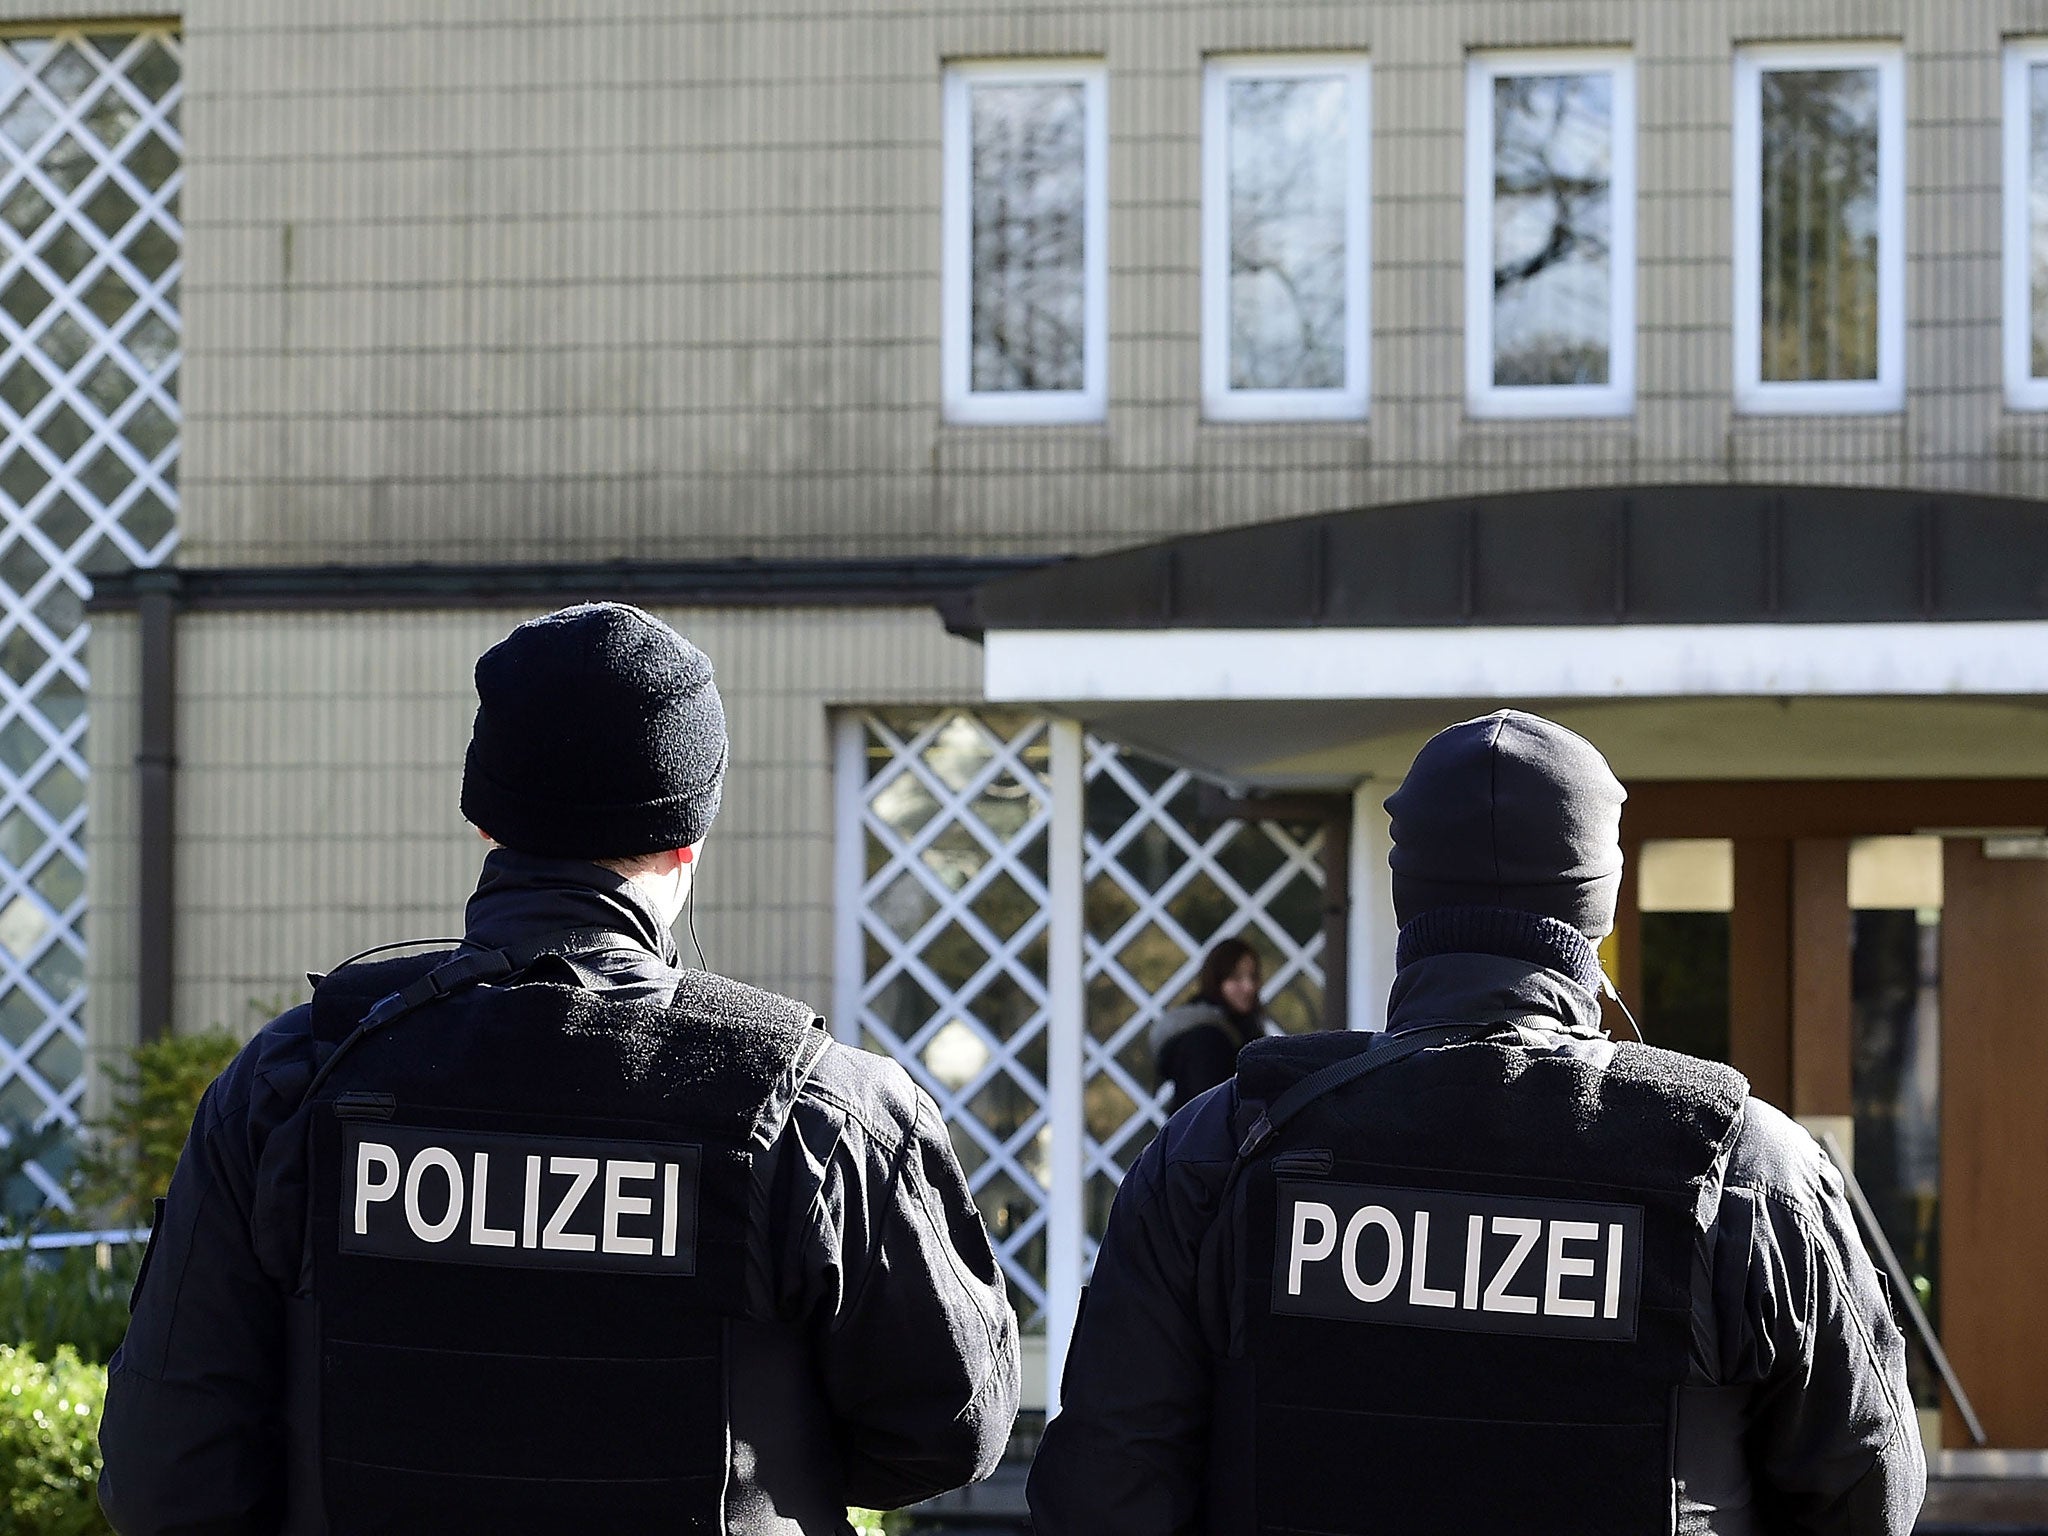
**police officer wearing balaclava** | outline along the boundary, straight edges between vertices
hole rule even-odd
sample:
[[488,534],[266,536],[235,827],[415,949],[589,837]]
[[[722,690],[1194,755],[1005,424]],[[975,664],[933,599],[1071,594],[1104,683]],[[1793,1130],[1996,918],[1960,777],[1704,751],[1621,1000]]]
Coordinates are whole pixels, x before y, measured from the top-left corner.
[[1596,940],[1612,928],[1620,871],[1621,787],[1590,743],[1542,718],[1506,710],[1438,733],[1390,801],[1394,906],[1402,924],[1385,1036],[1341,1033],[1255,1042],[1240,1057],[1237,1077],[1178,1112],[1120,1188],[1069,1355],[1060,1414],[1047,1429],[1028,1489],[1038,1536],[1277,1531],[1427,1536],[1790,1532],[1907,1533],[1924,1494],[1925,1468],[1898,1329],[1852,1226],[1839,1180],[1809,1137],[1727,1067],[1603,1035]]
[[156,1226],[106,1397],[102,1502],[122,1536],[179,1532],[838,1532],[848,1503],[895,1507],[987,1475],[1005,1447],[1019,1389],[1016,1325],[995,1260],[935,1107],[895,1063],[833,1043],[805,1006],[681,964],[671,935],[720,799],[728,739],[709,660],[664,623],[632,607],[598,603],[523,624],[477,662],[478,710],[461,786],[463,815],[492,840],[459,946],[366,956],[318,980],[311,1000],[269,1024],[207,1092]]

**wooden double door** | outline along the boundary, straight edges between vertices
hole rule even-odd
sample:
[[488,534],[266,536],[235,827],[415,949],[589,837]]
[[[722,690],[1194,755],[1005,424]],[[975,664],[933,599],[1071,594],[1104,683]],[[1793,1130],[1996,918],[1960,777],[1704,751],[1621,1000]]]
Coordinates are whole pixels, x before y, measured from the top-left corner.
[[[1733,847],[1726,934],[1726,1054],[1761,1096],[1815,1126],[1872,1124],[1872,1100],[1869,1008],[1858,1000],[1851,955],[1872,930],[1850,902],[1851,855],[1863,838],[1938,837],[1938,1262],[1939,1334],[1995,1448],[2048,1449],[2048,1331],[2038,1320],[2048,1289],[2048,841],[2026,837],[2048,826],[2048,780],[1758,782],[1632,783],[1623,825],[1630,859],[1612,957],[1624,996],[1643,996],[1646,935],[1635,880],[1644,846],[1663,840],[1726,839]],[[1952,1403],[1944,1402],[1944,1445],[1970,1444]],[[1867,1184],[1890,1166],[1873,1155]]]

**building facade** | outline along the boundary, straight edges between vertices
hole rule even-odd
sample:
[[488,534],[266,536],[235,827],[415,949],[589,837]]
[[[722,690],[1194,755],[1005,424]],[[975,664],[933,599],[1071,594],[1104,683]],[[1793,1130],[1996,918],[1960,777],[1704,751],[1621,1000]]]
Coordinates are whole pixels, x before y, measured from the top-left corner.
[[154,1029],[250,1028],[351,950],[454,922],[477,858],[454,797],[474,656],[521,616],[585,596],[631,596],[670,617],[715,657],[735,731],[732,780],[705,874],[697,929],[712,964],[818,1002],[846,1037],[898,1055],[944,1105],[1025,1315],[1055,1361],[1113,1187],[1158,1120],[1144,1033],[1219,935],[1251,933],[1287,1027],[1373,1023],[1392,960],[1380,802],[1430,729],[1509,700],[1553,709],[1605,747],[1630,787],[1635,878],[1611,961],[1652,1036],[1728,1057],[1853,1157],[1997,1447],[2048,1448],[2048,1355],[2014,1337],[2027,1275],[2048,1261],[2048,1207],[2018,1172],[2048,1156],[2034,1102],[2048,1073],[2028,941],[2046,912],[2048,559],[2048,0],[1365,0],[1355,5],[636,5],[194,0],[183,9],[4,0],[0,300],[4,626],[0,647],[0,1110],[23,1122],[84,1113],[101,1056]]

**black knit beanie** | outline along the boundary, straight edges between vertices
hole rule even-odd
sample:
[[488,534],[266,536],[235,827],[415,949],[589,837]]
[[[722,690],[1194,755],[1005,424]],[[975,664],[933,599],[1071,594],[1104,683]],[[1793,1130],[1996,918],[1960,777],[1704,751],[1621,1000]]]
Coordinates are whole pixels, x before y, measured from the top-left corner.
[[708,656],[660,620],[628,604],[602,603],[572,607],[523,624],[479,658],[474,673],[479,702],[465,764],[461,802],[463,816],[503,846],[536,855],[580,859],[620,858],[693,845],[701,841],[719,809],[728,745],[723,709]]
[[1600,753],[1581,737],[1543,717],[1506,710],[1446,728],[1426,743],[1386,807],[1392,818],[1393,897],[1398,921],[1405,925],[1421,913],[1450,906],[1515,909],[1562,921],[1594,940],[1612,931],[1622,864],[1618,827],[1625,791]]

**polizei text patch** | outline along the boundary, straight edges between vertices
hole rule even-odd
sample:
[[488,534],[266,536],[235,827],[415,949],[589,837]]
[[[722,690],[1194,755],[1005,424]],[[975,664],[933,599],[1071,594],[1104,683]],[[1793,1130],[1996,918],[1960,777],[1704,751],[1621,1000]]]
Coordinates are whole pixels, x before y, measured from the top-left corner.
[[701,1150],[698,1146],[435,1130],[393,1125],[368,1127],[345,1126],[339,1249],[345,1253],[404,1259],[532,1268],[688,1275],[694,1273]]
[[1271,1305],[1274,1313],[1474,1331],[1622,1340],[1634,1339],[1642,1269],[1642,1208],[1628,1205],[1504,1197],[1463,1192],[1281,1180],[1277,1188],[1278,1225]]

